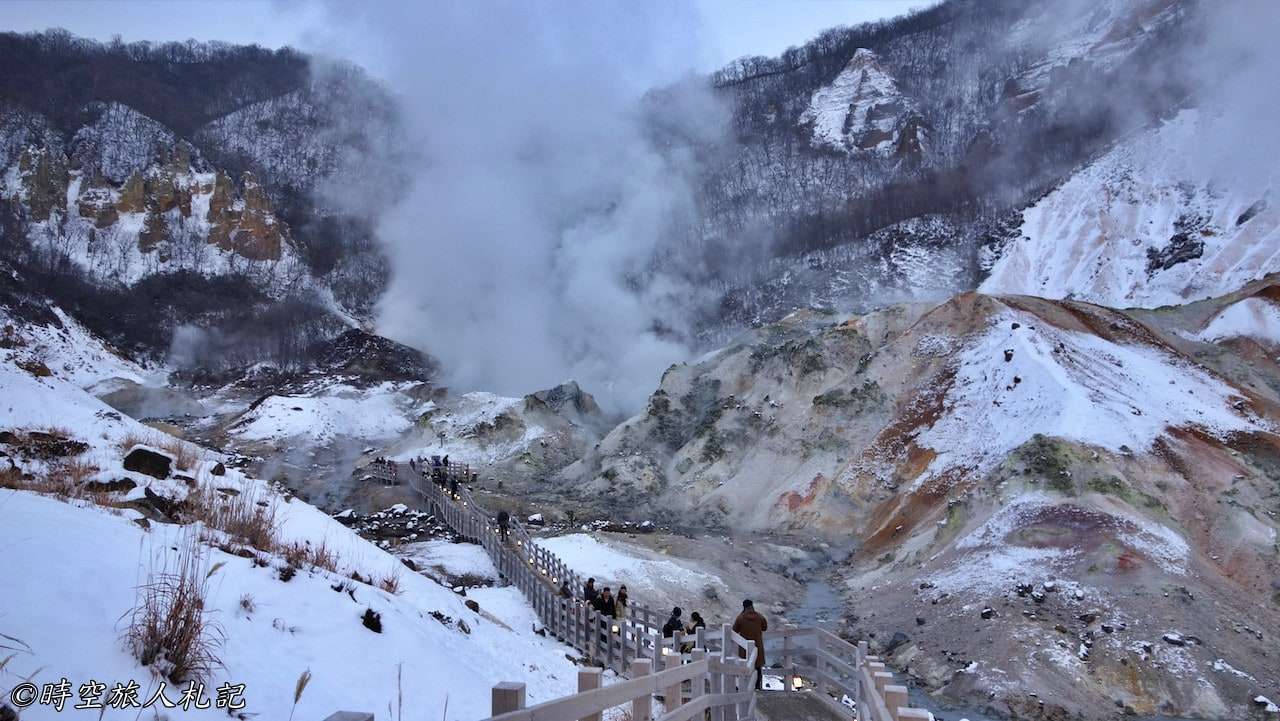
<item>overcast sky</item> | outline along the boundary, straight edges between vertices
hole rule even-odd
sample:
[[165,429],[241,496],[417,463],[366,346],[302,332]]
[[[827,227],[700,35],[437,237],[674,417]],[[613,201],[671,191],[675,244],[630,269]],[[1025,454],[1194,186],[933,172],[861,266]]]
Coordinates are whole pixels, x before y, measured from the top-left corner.
[[[305,49],[315,44],[307,41],[326,23],[327,13],[316,5],[288,0],[5,0],[0,3],[0,29],[31,32],[60,26],[75,34],[102,39],[120,35],[125,41],[148,40],[219,40],[275,47],[290,45]],[[695,4],[702,23],[704,57],[689,59],[700,70],[712,70],[742,55],[776,55],[791,45],[799,45],[827,28],[899,15],[916,8],[933,4],[934,0],[686,0]],[[349,50],[353,60],[382,75],[376,50],[356,47]],[[552,7],[556,0],[536,0]]]

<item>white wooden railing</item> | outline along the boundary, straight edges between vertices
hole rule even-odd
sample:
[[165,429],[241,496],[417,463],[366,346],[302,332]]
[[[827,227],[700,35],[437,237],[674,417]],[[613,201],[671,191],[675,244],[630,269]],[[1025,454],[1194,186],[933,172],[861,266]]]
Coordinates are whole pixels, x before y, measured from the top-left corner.
[[[579,693],[527,707],[523,682],[503,682],[492,687],[492,721],[600,721],[605,710],[628,705],[632,721],[757,721],[757,673],[781,679],[782,693],[804,689],[818,694],[832,709],[858,721],[916,721],[930,718],[928,711],[907,707],[907,687],[893,683],[893,675],[877,657],[868,654],[866,641],[854,645],[819,627],[789,627],[764,633],[765,659],[775,659],[773,668],[755,669],[758,647],[725,625],[716,630],[700,629],[694,635],[663,638],[656,623],[661,617],[640,603],[628,603],[625,618],[604,617],[577,597],[564,598],[558,589],[567,581],[571,590],[583,588],[583,576],[534,541],[526,525],[512,518],[505,541],[494,518],[476,503],[471,491],[456,481],[467,479],[468,468],[452,465],[443,471],[443,484],[414,472],[411,482],[437,516],[456,533],[482,544],[504,578],[523,592],[549,634],[579,650],[593,665],[578,672]],[[608,667],[627,680],[604,686],[600,674]],[[664,714],[654,719],[654,699],[663,701]]]

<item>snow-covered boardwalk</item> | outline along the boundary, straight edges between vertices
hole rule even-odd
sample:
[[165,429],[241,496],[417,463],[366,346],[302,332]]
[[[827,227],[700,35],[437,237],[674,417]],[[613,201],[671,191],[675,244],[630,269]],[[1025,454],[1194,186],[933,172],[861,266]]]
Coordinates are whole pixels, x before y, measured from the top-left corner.
[[[624,618],[605,617],[582,600],[561,595],[561,584],[582,589],[584,577],[535,541],[526,526],[513,518],[504,540],[494,516],[479,505],[465,485],[467,469],[451,464],[440,484],[402,467],[402,479],[418,491],[436,516],[458,533],[484,546],[504,580],[520,589],[544,625],[546,633],[575,648],[593,665],[579,672],[579,694],[525,708],[524,683],[505,682],[492,687],[492,710],[494,721],[554,721],[599,720],[604,710],[628,706],[632,721],[694,721],[710,713],[711,721],[752,721],[763,717],[757,710],[757,672],[766,692],[807,692],[830,710],[833,718],[856,718],[860,721],[902,721],[932,718],[927,711],[907,707],[907,688],[893,683],[893,676],[863,642],[855,646],[819,627],[790,627],[765,633],[765,657],[773,661],[772,668],[755,669],[756,646],[725,625],[720,629],[700,629],[693,635],[663,638],[659,624],[662,617],[640,602],[628,603]],[[604,686],[601,679],[603,669],[610,669],[626,680]],[[655,715],[655,702],[664,713]]]

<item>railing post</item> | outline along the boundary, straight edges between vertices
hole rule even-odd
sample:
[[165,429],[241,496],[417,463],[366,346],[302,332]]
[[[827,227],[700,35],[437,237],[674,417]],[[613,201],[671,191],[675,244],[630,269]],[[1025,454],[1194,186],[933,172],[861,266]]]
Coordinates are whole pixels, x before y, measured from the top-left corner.
[[523,709],[526,702],[526,687],[524,683],[510,682],[501,682],[492,687],[491,715],[496,716],[506,713]]
[[613,668],[614,658],[615,630],[615,623],[616,619],[606,616],[604,619],[606,626],[606,667]]
[[[632,701],[632,721],[652,721],[652,696],[646,691]],[[637,659],[632,665],[632,678],[638,678],[650,674],[652,666],[652,661],[645,659]]]
[[731,643],[732,626],[729,624],[722,624],[722,639],[721,660],[726,661],[730,659],[729,651]]
[[[691,702],[695,701],[705,693],[706,680],[708,674],[705,673],[695,677],[691,680],[691,685],[690,698]],[[691,653],[691,664],[703,663],[706,661],[706,652],[705,648],[694,648]]]
[[[725,691],[724,686],[724,674],[720,671],[709,670],[709,678],[710,694],[714,697],[719,697],[723,695]],[[724,721],[725,716],[724,707],[720,705],[716,705],[711,708],[711,721]]]
[[[602,670],[597,668],[591,668],[578,670],[578,693],[599,689],[601,686],[601,680]],[[582,717],[579,721],[601,721],[602,714],[599,712]]]
[[892,680],[892,673],[881,671],[877,671],[872,675],[877,693],[883,698],[884,696],[884,689]]
[[883,695],[885,704],[888,709],[893,721],[900,721],[900,708],[908,705],[908,694],[906,686],[889,684],[884,687]]
[[784,680],[784,690],[789,692],[794,690],[794,680],[795,676],[794,669],[794,661],[792,653],[792,635],[797,628],[791,624],[784,625],[783,654]]
[[[678,682],[664,690],[664,703],[668,713],[682,704],[682,684]],[[665,657],[664,669],[671,669],[678,668],[681,664],[681,656],[677,648]]]

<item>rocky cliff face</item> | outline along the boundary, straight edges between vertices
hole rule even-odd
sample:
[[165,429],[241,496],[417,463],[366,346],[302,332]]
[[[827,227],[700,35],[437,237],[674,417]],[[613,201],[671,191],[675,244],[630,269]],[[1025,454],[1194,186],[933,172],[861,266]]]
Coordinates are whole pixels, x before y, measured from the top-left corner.
[[[252,173],[242,173],[237,182],[225,171],[213,167],[194,146],[133,109],[114,103],[101,105],[96,120],[76,131],[68,145],[48,134],[30,143],[13,142],[15,159],[1,172],[3,197],[26,207],[30,239],[81,263],[85,273],[106,282],[132,283],[148,274],[173,269],[210,270],[233,267],[242,262],[260,265],[271,276],[284,265],[292,275],[299,272],[296,251],[287,225],[275,214],[271,199]],[[25,124],[38,127],[48,123],[44,118],[27,117]],[[10,107],[9,116],[19,116],[23,111]]]
[[810,127],[813,146],[837,149],[845,152],[872,151],[903,157],[914,157],[923,152],[923,121],[914,108],[914,102],[901,93],[894,78],[884,69],[875,53],[861,47],[831,83],[814,92],[799,122]]

